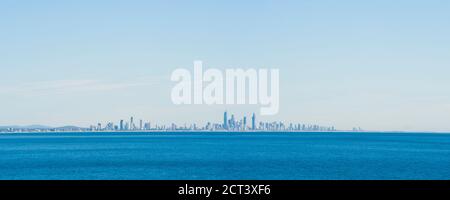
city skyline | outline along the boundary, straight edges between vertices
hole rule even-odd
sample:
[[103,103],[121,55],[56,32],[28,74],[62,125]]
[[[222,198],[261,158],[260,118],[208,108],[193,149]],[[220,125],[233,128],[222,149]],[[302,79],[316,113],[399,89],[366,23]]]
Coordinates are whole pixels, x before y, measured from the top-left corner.
[[[262,132],[266,131],[281,132],[307,132],[333,132],[338,130],[333,126],[322,126],[315,124],[304,124],[297,122],[295,123],[291,122],[275,121],[271,122],[257,121],[255,112],[250,115],[250,121],[247,120],[247,116],[243,116],[239,118],[232,114],[228,117],[228,111],[223,112],[223,123],[208,121],[201,124],[193,123],[185,123],[181,125],[173,123],[169,124],[159,124],[156,122],[145,121],[139,118],[137,122],[132,115],[128,120],[121,119],[116,122],[109,122],[103,123],[99,122],[88,127],[67,126],[57,127],[48,127],[44,125],[34,125],[22,127],[18,126],[4,127],[0,126],[0,133],[35,132],[118,132],[128,132],[151,131],[161,132],[174,131],[200,131],[223,132]],[[352,131],[362,131],[362,129],[358,127],[359,128],[353,128]]]

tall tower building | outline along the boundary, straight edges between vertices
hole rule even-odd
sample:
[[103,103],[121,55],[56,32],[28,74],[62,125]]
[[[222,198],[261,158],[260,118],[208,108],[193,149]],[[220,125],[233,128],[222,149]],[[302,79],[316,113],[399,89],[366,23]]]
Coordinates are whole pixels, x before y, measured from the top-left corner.
[[252,118],[252,130],[256,130],[256,120],[255,113],[253,113]]
[[245,131],[247,128],[247,117],[244,117],[243,120],[243,124],[241,128],[243,128],[241,129]]
[[233,114],[232,113],[229,125],[231,129],[234,129],[236,124],[235,123],[235,119]]
[[124,130],[124,120],[120,120],[120,130]]
[[224,112],[224,118],[223,127],[226,131],[228,129],[228,125],[227,112]]
[[134,119],[135,118],[131,117],[130,122],[130,130],[133,130],[135,128],[134,123],[134,121],[133,123]]

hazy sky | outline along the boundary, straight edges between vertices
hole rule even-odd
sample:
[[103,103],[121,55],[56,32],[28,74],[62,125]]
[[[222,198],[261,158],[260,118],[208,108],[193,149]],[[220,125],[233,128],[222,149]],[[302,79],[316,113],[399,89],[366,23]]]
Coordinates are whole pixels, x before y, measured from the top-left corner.
[[0,125],[21,125],[34,124],[87,126],[99,122],[116,121],[133,116],[153,122],[167,123],[173,121],[178,123],[211,121],[220,122],[224,109],[239,115],[258,111],[260,106],[174,106],[169,97],[174,83],[169,81],[171,72],[180,67],[192,69],[194,60],[203,60],[205,68],[254,67],[279,68],[281,83],[280,111],[278,115],[257,119],[262,120],[279,120],[335,126],[341,129],[349,129],[356,126],[373,130],[415,130],[450,131],[450,0],[381,0],[373,1],[347,0],[243,1],[239,0],[209,1],[153,1],[143,0],[103,1],[81,0],[64,1],[50,0],[1,0],[0,5]]

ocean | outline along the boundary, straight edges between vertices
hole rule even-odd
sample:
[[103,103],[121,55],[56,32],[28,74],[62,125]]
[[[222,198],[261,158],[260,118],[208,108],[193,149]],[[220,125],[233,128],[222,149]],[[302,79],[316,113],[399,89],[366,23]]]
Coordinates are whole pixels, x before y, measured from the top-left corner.
[[410,133],[303,133],[56,133],[0,134],[0,179],[5,180],[165,180],[335,180],[450,180],[450,134]]

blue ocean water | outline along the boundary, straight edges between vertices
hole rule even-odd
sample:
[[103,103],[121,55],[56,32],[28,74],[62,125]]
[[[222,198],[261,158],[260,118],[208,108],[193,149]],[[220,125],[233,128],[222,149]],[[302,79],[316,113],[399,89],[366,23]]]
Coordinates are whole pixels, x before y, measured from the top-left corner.
[[123,179],[142,180],[176,179],[189,180],[224,179],[228,180],[243,179],[257,179],[272,180],[285,179],[308,180],[342,180],[356,180],[373,179],[380,180],[413,179],[450,179],[450,134],[400,133],[100,133],[51,133],[47,134],[16,134],[0,135],[0,179],[54,179],[61,180],[73,179],[82,180],[86,179],[119,180]]

